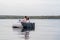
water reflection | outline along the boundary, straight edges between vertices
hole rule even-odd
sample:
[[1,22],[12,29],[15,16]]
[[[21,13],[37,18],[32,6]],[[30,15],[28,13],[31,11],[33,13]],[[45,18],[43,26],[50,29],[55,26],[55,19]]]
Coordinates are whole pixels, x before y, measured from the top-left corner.
[[29,40],[29,31],[21,32],[22,29],[20,28],[13,28],[13,31],[19,33],[16,35],[23,35],[25,36],[21,38],[24,38],[25,40]]

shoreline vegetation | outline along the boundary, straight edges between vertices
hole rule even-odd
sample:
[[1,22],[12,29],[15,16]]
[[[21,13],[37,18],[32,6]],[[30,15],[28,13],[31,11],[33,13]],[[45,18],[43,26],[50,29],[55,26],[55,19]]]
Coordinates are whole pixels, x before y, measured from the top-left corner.
[[[29,16],[31,20],[32,19],[60,19],[60,16]],[[20,16],[8,15],[0,15],[0,19],[20,19],[24,17],[25,16]]]

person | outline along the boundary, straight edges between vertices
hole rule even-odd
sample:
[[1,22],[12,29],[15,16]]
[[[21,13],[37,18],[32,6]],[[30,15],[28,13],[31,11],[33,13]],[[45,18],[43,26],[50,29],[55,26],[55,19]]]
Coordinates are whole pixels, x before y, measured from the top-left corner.
[[25,23],[30,22],[29,18],[30,17],[26,16],[24,18],[20,20],[20,22],[24,22]]
[[26,23],[30,22],[30,20],[28,16],[26,19]]
[[20,22],[23,27],[22,30],[22,32],[28,29],[27,28],[26,26],[25,28],[25,23],[29,23],[30,21],[28,16],[26,16],[22,19],[21,20]]
[[[28,32],[27,27],[23,27],[22,31],[20,32],[25,32],[25,39],[29,38],[29,30]],[[29,23],[30,21],[29,17],[27,16],[26,16],[20,21],[24,23]]]

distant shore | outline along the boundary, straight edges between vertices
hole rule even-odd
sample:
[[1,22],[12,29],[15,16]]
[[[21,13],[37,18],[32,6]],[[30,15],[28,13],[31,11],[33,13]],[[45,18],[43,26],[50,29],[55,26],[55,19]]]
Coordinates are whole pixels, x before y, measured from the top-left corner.
[[[31,20],[32,19],[60,19],[60,16],[29,16]],[[20,16],[8,15],[0,15],[0,19],[20,19],[24,17],[25,16]]]

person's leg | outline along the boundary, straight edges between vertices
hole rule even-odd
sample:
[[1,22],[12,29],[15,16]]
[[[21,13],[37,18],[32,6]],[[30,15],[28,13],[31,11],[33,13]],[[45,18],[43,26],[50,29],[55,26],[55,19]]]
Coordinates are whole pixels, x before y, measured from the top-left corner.
[[25,34],[25,38],[28,39],[29,37],[29,31],[26,31]]

